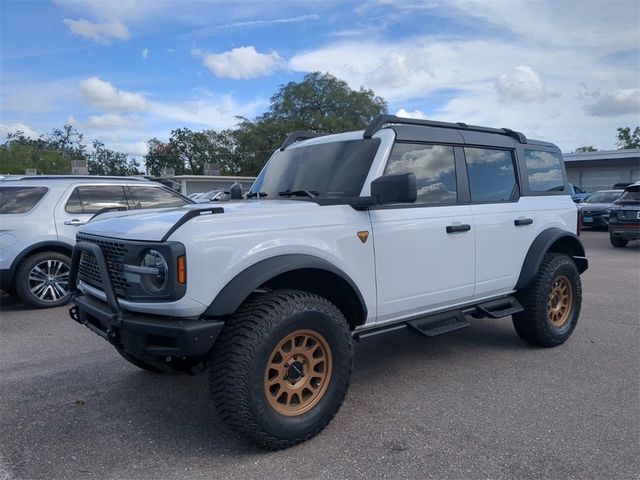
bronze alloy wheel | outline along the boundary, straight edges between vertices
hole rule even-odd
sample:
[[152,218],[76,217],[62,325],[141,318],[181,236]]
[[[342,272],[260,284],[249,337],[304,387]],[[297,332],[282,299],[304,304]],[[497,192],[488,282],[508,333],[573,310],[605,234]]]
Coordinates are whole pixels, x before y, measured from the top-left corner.
[[299,416],[311,410],[322,398],[326,391],[331,378],[332,370],[332,357],[330,348],[322,335],[312,330],[297,330],[287,335],[273,350],[268,360],[264,377],[264,391],[270,405],[278,413],[287,416]]
[[568,278],[564,276],[557,276],[553,282],[551,291],[549,295],[547,305],[548,317],[554,327],[560,328],[566,324],[570,316],[573,305],[573,294],[571,284]]

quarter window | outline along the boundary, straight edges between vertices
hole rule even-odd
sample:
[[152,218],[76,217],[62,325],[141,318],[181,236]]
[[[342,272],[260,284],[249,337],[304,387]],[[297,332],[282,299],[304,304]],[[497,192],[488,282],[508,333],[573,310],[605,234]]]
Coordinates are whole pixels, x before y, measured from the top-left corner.
[[[529,187],[532,192],[544,192],[564,189],[564,182],[561,167],[561,156],[556,152],[552,152],[539,150],[525,149],[525,161],[527,166]],[[574,186],[577,193],[584,193],[584,192]]]
[[429,145],[406,143],[396,143],[393,148],[385,172],[390,174],[405,173],[414,173],[417,181],[417,197],[416,204],[431,205],[449,204],[457,202],[456,175],[453,147],[442,145]]
[[137,209],[154,208],[158,208],[179,207],[187,204],[188,202],[178,195],[159,187],[141,186],[131,186],[129,189],[133,199],[133,203]]
[[122,185],[102,185],[100,186],[81,186],[76,188],[66,204],[65,209],[68,213],[75,213],[94,214],[106,208],[120,208],[129,209]]
[[469,180],[471,198],[472,202],[492,203],[505,202],[511,200],[517,192],[517,185],[513,161],[512,153],[508,151],[482,148],[464,148]]
[[0,214],[19,214],[28,212],[41,200],[48,190],[46,187],[41,187],[0,187]]

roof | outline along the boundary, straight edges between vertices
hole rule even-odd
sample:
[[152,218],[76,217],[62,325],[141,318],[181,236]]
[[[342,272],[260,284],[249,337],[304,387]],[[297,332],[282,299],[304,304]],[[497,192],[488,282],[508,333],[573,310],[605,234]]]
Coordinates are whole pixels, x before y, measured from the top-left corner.
[[640,149],[624,149],[620,150],[601,151],[589,152],[585,152],[567,153],[563,154],[564,162],[584,161],[607,160],[638,159],[640,162]]
[[137,176],[108,176],[86,175],[10,175],[6,176],[0,176],[0,181],[15,181],[32,180],[36,181],[47,180],[70,180],[109,181],[117,180],[118,181],[137,181],[148,182],[149,180],[143,177]]

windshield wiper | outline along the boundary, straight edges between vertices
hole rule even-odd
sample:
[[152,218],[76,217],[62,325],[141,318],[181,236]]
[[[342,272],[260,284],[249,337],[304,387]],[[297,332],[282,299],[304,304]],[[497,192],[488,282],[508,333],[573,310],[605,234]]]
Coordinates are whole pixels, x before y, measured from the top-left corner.
[[256,197],[257,198],[263,198],[268,196],[268,194],[264,192],[249,192],[246,198],[249,199]]
[[278,192],[279,197],[280,196],[307,196],[311,198],[314,198],[318,196],[318,192],[314,191],[302,190],[296,190],[292,191],[288,189],[289,190]]

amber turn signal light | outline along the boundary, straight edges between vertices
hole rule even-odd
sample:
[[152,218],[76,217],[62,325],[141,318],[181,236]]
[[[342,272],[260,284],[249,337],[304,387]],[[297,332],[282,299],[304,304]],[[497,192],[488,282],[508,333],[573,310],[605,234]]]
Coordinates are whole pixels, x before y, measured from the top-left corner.
[[186,284],[186,256],[182,255],[178,257],[177,262],[177,277],[178,283],[182,284]]

